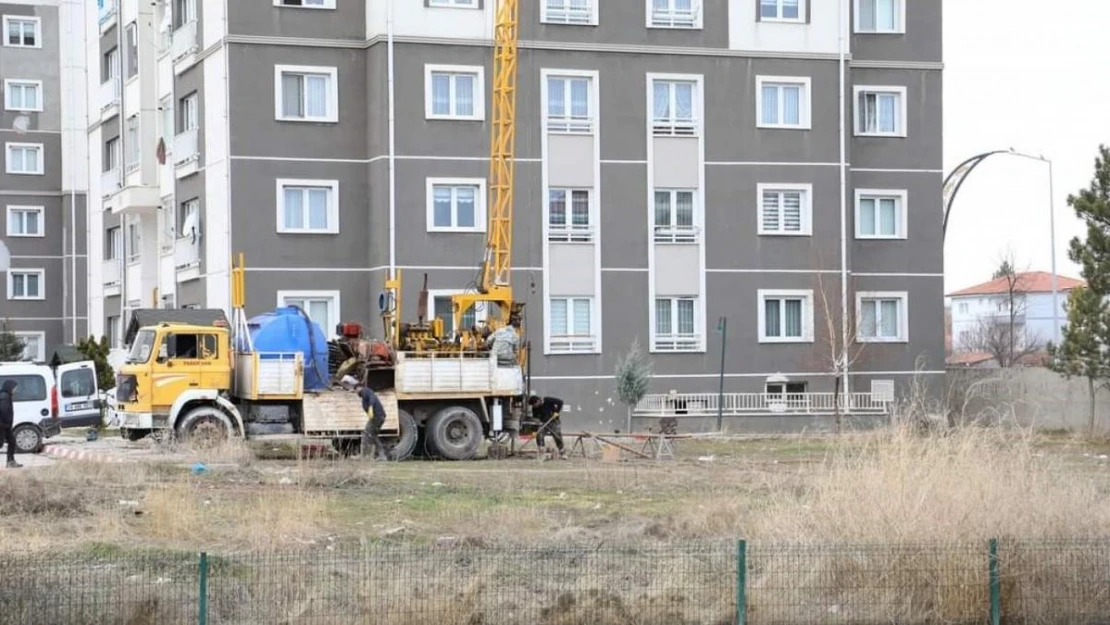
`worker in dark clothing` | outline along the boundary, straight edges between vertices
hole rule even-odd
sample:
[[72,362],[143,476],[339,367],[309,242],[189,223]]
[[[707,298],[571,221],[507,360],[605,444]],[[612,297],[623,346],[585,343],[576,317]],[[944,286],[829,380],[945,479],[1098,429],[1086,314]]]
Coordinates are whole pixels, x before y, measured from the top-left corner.
[[18,468],[23,467],[15,461],[15,453],[16,445],[13,428],[14,422],[14,393],[17,383],[13,380],[6,380],[0,388],[0,432],[6,446],[7,468]]
[[545,453],[545,435],[549,434],[554,441],[561,458],[566,458],[566,454],[561,429],[560,414],[564,404],[561,399],[554,397],[546,397],[542,398],[536,395],[532,395],[529,400],[533,417],[537,419],[541,425],[536,434],[537,444],[541,453]]
[[379,436],[380,429],[384,423],[386,416],[384,408],[380,400],[370,387],[362,386],[359,391],[363,410],[370,416],[362,436],[362,452],[363,457],[381,460],[389,460],[388,453],[385,447],[381,442]]

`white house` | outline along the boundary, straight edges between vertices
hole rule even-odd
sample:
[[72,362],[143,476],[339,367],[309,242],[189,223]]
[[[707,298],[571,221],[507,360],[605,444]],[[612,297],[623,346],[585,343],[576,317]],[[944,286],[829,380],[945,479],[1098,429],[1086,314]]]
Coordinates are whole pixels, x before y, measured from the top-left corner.
[[[975,336],[984,325],[996,322],[1008,322],[1010,306],[1010,284],[1006,277],[1002,277],[957,291],[948,295],[951,312],[951,332],[954,352],[970,352],[976,350]],[[1025,272],[1017,275],[1014,285],[1015,333],[1027,342],[1035,340],[1042,345],[1059,335],[1054,332],[1052,300],[1052,274],[1047,272]],[[1084,281],[1064,276],[1057,276],[1057,284],[1059,313],[1055,319],[1061,335],[1067,319],[1066,304],[1069,290],[1084,285]]]

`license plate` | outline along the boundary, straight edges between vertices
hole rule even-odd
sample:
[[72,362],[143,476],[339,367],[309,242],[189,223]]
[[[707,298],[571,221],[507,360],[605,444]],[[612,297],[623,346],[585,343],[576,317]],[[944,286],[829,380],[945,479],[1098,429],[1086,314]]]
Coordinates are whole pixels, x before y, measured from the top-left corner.
[[71,404],[67,408],[67,412],[73,412],[81,410],[87,410],[91,407],[89,402],[80,402]]

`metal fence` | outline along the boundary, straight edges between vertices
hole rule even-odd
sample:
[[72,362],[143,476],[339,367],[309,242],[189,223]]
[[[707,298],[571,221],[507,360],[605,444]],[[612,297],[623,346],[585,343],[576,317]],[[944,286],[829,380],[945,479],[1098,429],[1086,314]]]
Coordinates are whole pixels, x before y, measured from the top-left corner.
[[0,556],[0,624],[73,625],[292,625],[296,624],[469,625],[789,625],[950,624],[1091,625],[1110,622],[1110,539],[1075,542],[992,541],[970,545],[749,546],[743,541],[662,546],[492,547],[324,547],[307,552],[242,554],[106,553]]

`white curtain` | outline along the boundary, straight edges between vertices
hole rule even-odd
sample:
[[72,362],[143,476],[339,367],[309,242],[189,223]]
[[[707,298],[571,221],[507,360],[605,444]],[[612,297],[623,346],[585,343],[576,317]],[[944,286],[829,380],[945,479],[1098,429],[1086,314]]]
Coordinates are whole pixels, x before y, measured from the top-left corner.
[[860,16],[858,17],[861,31],[872,32],[876,30],[876,8],[875,3],[882,0],[860,0],[859,5]]
[[548,113],[549,117],[560,118],[565,117],[566,113],[565,106],[565,80],[561,78],[549,78],[548,83]]
[[295,229],[300,229],[304,227],[303,191],[298,188],[288,188],[284,190],[284,200],[285,224],[286,228]]
[[675,85],[676,101],[676,119],[683,121],[689,121],[693,119],[693,85],[689,83],[679,83]]
[[308,210],[309,222],[308,226],[312,229],[323,230],[328,228],[328,198],[330,191],[329,189],[317,188],[308,190]]
[[683,299],[677,300],[678,316],[678,334],[683,335],[691,335],[695,333],[694,314],[694,304],[693,300]]
[[765,85],[762,89],[762,123],[767,124],[777,124],[779,120],[778,117],[778,87],[771,85]]
[[575,79],[571,81],[571,116],[583,118],[589,116],[589,81],[585,79]]
[[458,75],[454,76],[455,84],[456,110],[456,115],[469,116],[474,115],[474,77],[470,75]]
[[[895,30],[896,16],[895,0],[870,0],[875,3],[874,24],[874,28],[880,31],[891,31]],[[865,0],[864,4],[870,3]]]
[[656,299],[656,334],[661,335],[668,335],[672,333],[671,304],[671,300],[667,299]]
[[891,198],[880,199],[879,206],[879,230],[882,235],[893,236],[896,234],[896,201]]
[[670,108],[670,83],[662,82],[655,82],[653,88],[653,109],[654,119],[658,121],[661,120],[665,121],[671,119]]
[[798,338],[802,336],[802,301],[798,299],[788,299],[784,301],[785,306],[784,310],[785,314],[785,336]]
[[777,192],[764,192],[763,197],[763,229],[768,232],[776,232],[780,230],[779,195]]
[[869,198],[865,198],[860,200],[860,232],[864,235],[872,235],[876,234],[875,199]]
[[303,81],[302,76],[293,74],[282,74],[282,104],[283,116],[295,118],[299,118],[304,116],[303,103]]
[[450,227],[453,225],[452,212],[452,192],[450,187],[436,186],[433,190],[433,216],[435,227]]
[[784,104],[783,105],[783,123],[789,125],[800,125],[800,88],[795,86],[787,86],[782,88]]
[[859,334],[864,337],[876,337],[877,321],[876,301],[872,300],[861,302],[861,311],[859,323],[860,325],[860,330]]
[[881,334],[885,337],[893,338],[898,336],[898,307],[899,303],[898,300],[881,300]]
[[877,106],[875,101],[876,97],[874,94],[860,93],[858,105],[859,111],[859,121],[861,130],[868,132],[873,132],[877,129],[876,110]]
[[782,337],[780,313],[781,301],[777,299],[768,299],[764,301],[765,332],[765,336],[770,337]]
[[879,131],[888,133],[894,132],[897,124],[896,99],[893,95],[878,95],[879,115],[880,124]]
[[475,200],[476,192],[474,187],[456,187],[457,223],[458,227],[470,228],[475,226]]
[[568,334],[568,321],[567,300],[563,299],[553,299],[551,302],[551,334],[559,336]]
[[578,335],[589,335],[591,322],[590,300],[586,299],[575,299],[574,303],[573,334]]
[[323,76],[308,76],[306,80],[307,84],[307,116],[312,117],[325,117],[327,114],[327,78]]
[[445,74],[432,74],[432,99],[433,113],[437,115],[446,115],[450,114],[450,77]]

